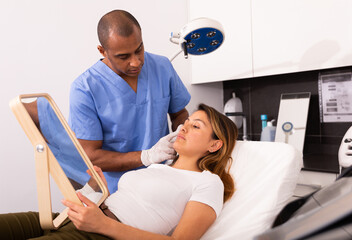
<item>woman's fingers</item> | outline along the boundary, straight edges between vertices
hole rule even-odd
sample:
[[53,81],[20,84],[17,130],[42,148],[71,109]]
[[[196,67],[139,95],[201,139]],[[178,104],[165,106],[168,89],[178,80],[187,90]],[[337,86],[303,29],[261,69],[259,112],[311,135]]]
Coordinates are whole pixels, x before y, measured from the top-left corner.
[[87,206],[95,206],[95,203],[89,200],[89,199],[79,192],[77,192],[77,195],[80,200]]
[[67,200],[62,200],[62,202],[65,206],[69,208],[68,213],[67,213],[69,218],[77,228],[77,229],[85,231],[94,232],[96,228],[97,228],[99,224],[103,223],[105,217],[107,218],[94,202],[91,201],[86,197],[79,192],[77,192],[77,194],[78,198],[87,206],[83,206],[79,205]]
[[90,169],[87,169],[86,171],[90,177],[92,177],[92,173],[91,173]]
[[[93,167],[96,172],[97,172],[100,177],[104,176],[103,175],[103,172],[101,168],[97,166],[94,165]],[[92,173],[90,169],[89,168],[86,172],[88,173],[90,177],[92,177]]]
[[95,171],[96,171],[101,178],[105,177],[104,176],[102,169],[96,166],[94,166]]
[[[101,168],[95,165],[93,165],[94,170],[98,172],[99,170],[101,172],[102,171]],[[91,173],[90,169],[87,169],[86,172],[91,175]]]
[[[71,210],[75,212],[81,212],[85,207],[81,205],[79,205],[68,200],[64,199],[60,201],[62,202],[62,204],[69,208]],[[77,192],[77,195],[78,197],[81,201],[83,203],[87,206],[95,206],[95,203],[91,201],[82,194],[79,192]]]
[[[101,189],[99,188],[99,190],[97,189],[95,189],[98,188],[98,184],[97,184],[95,179],[92,175],[92,173],[90,169],[89,168],[86,172],[89,174],[91,178],[88,183],[89,183],[89,184],[95,191],[100,191]],[[94,165],[93,167],[96,172],[103,182],[103,183],[107,188],[107,182],[103,172],[101,168],[97,166]],[[97,187],[93,187],[93,185]]]
[[79,206],[76,204],[72,202],[65,199],[61,200],[62,204],[71,209],[75,211],[77,211]]
[[94,171],[100,172],[98,171],[102,172],[102,169],[99,167],[95,165],[92,167],[96,170]]
[[80,219],[81,214],[82,210],[80,209],[85,207],[81,206],[80,206],[70,201],[63,199],[62,201],[63,205],[64,205],[69,208],[68,212],[67,213],[70,220],[75,223]]

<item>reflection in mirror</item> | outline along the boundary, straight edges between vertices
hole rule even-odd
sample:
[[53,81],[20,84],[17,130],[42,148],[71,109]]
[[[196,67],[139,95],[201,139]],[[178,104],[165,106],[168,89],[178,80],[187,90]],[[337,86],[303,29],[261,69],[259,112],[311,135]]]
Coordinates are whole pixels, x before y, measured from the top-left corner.
[[[70,181],[75,190],[80,189],[89,181],[90,177],[88,173],[83,173],[77,169],[88,169],[87,165],[78,151],[64,127],[47,99],[43,97],[39,97],[37,98],[22,98],[21,100],[33,121],[41,133],[51,151],[54,155],[63,170]],[[94,190],[101,192],[100,187],[96,184],[94,184]]]

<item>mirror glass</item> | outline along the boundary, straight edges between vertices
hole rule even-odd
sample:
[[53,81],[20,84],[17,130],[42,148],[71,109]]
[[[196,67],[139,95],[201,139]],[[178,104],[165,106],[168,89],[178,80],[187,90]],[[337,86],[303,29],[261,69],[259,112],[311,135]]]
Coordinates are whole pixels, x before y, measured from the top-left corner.
[[[35,98],[32,97],[28,98],[21,98],[22,103],[45,140],[48,146],[71,183],[74,189],[76,190],[80,189],[89,181],[90,177],[86,171],[88,167],[69,135],[50,103],[45,97],[37,97]],[[96,183],[93,189],[98,192],[102,191]]]

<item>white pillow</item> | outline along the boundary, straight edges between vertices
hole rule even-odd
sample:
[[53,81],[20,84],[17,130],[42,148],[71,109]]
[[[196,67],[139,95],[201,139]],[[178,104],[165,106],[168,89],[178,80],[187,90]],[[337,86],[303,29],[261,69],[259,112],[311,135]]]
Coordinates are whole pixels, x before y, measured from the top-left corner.
[[284,143],[272,142],[246,141],[237,141],[235,148],[232,155],[233,159],[233,164],[231,168],[231,173],[234,178],[236,187],[236,191],[232,198],[226,202],[220,216],[202,238],[202,240],[227,239],[250,239],[270,228],[276,216],[285,205],[293,194],[303,162],[301,153],[290,145]]

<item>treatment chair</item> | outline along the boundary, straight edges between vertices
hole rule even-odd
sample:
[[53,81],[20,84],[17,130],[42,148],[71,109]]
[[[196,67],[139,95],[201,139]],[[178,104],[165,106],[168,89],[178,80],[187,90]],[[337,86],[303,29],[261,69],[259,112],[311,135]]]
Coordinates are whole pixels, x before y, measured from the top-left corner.
[[235,148],[232,155],[233,163],[230,171],[234,178],[235,182],[236,191],[232,198],[225,203],[223,210],[215,222],[205,234],[201,240],[230,239],[228,240],[238,239],[242,240],[251,239],[269,229],[277,215],[290,199],[293,195],[302,165],[303,165],[302,154],[292,146],[284,143],[274,142],[242,141],[237,141]]
[[274,240],[278,239],[289,240],[293,239],[298,240],[304,239],[307,240],[329,240],[333,239],[346,240],[352,239],[352,148],[352,127],[350,127],[341,141],[339,152],[339,161],[342,171],[335,181],[322,188],[310,193],[287,204],[277,217],[272,228],[257,236],[255,240]]

